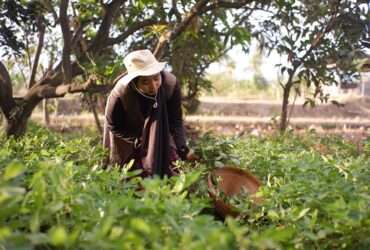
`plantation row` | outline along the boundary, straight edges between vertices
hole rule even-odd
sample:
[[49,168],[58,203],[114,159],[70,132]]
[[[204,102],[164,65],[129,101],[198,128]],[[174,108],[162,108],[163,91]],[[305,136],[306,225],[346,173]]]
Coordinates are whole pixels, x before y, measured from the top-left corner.
[[[0,139],[0,249],[242,249],[370,249],[370,194],[369,190],[370,176],[370,141],[365,142],[364,149],[359,152],[356,146],[338,137],[320,137],[310,133],[299,137],[292,135],[258,138],[253,137],[239,138],[223,138],[206,134],[192,146],[204,161],[196,164],[180,163],[181,175],[168,179],[140,179],[127,169],[106,171],[102,168],[105,154],[97,138],[84,136],[64,137],[33,125],[27,135],[20,141]],[[214,217],[212,200],[208,196],[206,178],[210,170],[225,164],[233,164],[247,168],[261,180],[263,186],[257,195],[263,198],[262,204],[253,204],[245,197],[237,197],[227,200],[241,212],[239,218],[228,218],[224,221]]]

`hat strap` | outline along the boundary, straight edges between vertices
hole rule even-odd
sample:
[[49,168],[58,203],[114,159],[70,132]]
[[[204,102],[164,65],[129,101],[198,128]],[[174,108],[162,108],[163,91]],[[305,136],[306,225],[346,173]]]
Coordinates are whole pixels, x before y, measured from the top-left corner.
[[158,106],[157,101],[157,94],[154,96],[156,97],[154,97],[147,95],[144,93],[139,89],[137,87],[134,81],[132,84],[135,90],[141,95],[147,98],[155,101],[154,105],[153,106],[155,109]]

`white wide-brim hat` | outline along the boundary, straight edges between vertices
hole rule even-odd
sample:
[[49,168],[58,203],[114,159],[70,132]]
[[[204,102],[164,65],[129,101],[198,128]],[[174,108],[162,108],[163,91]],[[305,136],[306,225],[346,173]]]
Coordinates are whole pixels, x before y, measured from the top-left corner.
[[144,49],[146,50],[137,50],[130,53],[124,58],[124,64],[126,68],[127,72],[123,77],[119,79],[118,84],[127,85],[130,81],[139,76],[147,76],[154,75],[160,72],[165,68],[166,62],[158,62],[150,50]]

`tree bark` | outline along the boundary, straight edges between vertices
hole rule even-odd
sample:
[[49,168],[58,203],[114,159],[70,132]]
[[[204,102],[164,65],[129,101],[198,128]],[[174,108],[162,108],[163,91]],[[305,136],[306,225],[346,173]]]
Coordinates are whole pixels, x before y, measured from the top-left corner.
[[23,107],[18,105],[13,97],[12,86],[10,77],[8,71],[1,61],[0,63],[0,107],[5,117],[5,131],[7,136],[13,135],[17,136],[21,134],[25,129],[25,125],[24,120],[22,115],[20,115]]
[[11,80],[8,72],[6,68],[0,60],[0,107],[4,114],[7,120],[11,118],[11,113],[13,109],[14,109],[16,105],[15,101],[13,97],[12,86]]
[[29,104],[21,105],[17,105],[18,111],[13,119],[7,120],[6,128],[5,129],[7,137],[13,136],[18,137],[19,137],[25,134],[27,126],[27,123],[33,111],[37,104],[33,103],[27,103]]
[[288,125],[288,110],[289,100],[291,88],[291,84],[289,82],[283,89],[283,99],[281,112],[280,125],[280,130],[281,132],[285,132]]
[[113,21],[116,17],[119,10],[120,5],[124,3],[126,1],[124,0],[114,0],[105,6],[105,14],[103,18],[102,22],[97,32],[97,34],[91,44],[88,50],[91,51],[98,51],[104,48],[108,45],[109,34],[111,26]]
[[46,25],[43,25],[40,17],[39,16],[38,25],[40,30],[39,33],[39,39],[37,48],[33,63],[31,74],[28,86],[28,88],[31,88],[35,81],[36,73],[39,62],[39,60],[43,46],[44,42],[45,26]]
[[69,4],[69,0],[61,0],[60,9],[60,23],[61,29],[63,36],[63,41],[64,43],[62,57],[62,65],[64,76],[64,82],[68,84],[69,83],[71,82],[72,77],[72,73],[70,57],[71,51],[71,34],[67,12],[68,4]]
[[96,106],[91,96],[91,95],[88,94],[87,97],[88,104],[91,111],[92,111],[95,122],[97,129],[101,136],[103,133],[103,131],[99,118],[96,108]]
[[48,107],[48,99],[44,99],[43,102],[43,120],[46,126],[49,127],[50,125],[50,119]]

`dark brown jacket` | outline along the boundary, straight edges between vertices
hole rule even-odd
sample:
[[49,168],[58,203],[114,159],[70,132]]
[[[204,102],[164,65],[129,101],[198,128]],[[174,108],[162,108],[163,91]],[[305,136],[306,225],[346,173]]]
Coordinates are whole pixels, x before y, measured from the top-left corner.
[[[162,153],[168,150],[171,144],[178,149],[186,147],[186,142],[182,116],[181,103],[181,87],[175,76],[172,73],[161,71],[162,82],[157,99],[159,107],[154,109],[154,101],[142,96],[133,88],[131,84],[123,84],[117,83],[108,98],[106,106],[103,142],[104,146],[109,150],[109,157],[110,163],[116,163],[122,166],[128,162],[136,154],[138,150],[144,151],[143,156],[145,161],[150,165],[155,165],[153,162],[159,160],[154,158],[160,158],[158,165],[168,165],[168,153]],[[135,149],[135,140],[140,139],[142,147]],[[152,169],[152,174],[160,172]],[[154,132],[159,127],[160,131]],[[154,142],[151,138],[156,138]]]

